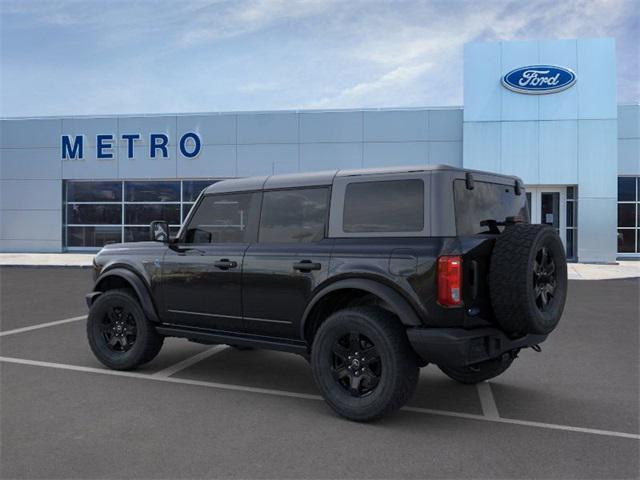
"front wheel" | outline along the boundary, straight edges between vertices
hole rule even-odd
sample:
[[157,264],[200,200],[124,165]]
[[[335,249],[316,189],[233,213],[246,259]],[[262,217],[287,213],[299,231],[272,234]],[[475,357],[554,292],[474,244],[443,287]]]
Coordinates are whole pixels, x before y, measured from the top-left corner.
[[387,311],[374,307],[356,307],[338,311],[330,316],[319,328],[312,345],[311,362],[314,379],[327,403],[340,415],[353,421],[370,421],[381,417],[402,407],[415,391],[419,373],[416,355],[411,348],[404,329],[397,317]]
[[133,294],[123,289],[108,291],[99,296],[90,308],[87,323],[87,336],[91,349],[98,360],[109,368],[117,370],[129,370],[152,360],[159,352],[163,344],[164,337],[158,334],[152,324],[146,317],[139,303]]

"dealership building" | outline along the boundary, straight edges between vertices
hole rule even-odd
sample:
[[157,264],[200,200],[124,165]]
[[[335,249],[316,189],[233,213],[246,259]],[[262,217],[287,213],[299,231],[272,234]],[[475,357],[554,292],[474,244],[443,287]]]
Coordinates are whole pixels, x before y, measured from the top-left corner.
[[612,262],[621,257],[640,255],[640,105],[617,105],[615,48],[614,39],[592,39],[471,43],[464,47],[464,107],[451,108],[369,109],[320,111],[316,110],[190,114],[86,116],[2,119],[0,134],[0,252],[58,252],[96,249],[107,243],[148,239],[148,222],[165,218],[176,231],[203,187],[224,178],[329,170],[390,166],[443,164],[521,176],[526,186],[532,222],[552,224],[562,236],[569,258],[586,262]]

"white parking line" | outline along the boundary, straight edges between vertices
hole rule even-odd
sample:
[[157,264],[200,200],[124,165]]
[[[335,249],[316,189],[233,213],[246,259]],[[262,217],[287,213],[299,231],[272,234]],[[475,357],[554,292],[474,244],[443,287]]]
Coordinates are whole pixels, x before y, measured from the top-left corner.
[[498,418],[500,417],[496,403],[492,392],[491,387],[488,381],[484,381],[477,384],[476,385],[480,401],[483,414],[485,417],[494,418]]
[[[75,371],[157,381],[171,383],[254,393],[311,400],[323,400],[321,396],[317,395],[286,391],[194,380],[163,376],[156,376],[134,372],[119,371],[97,368],[31,360],[0,356],[0,362]],[[480,415],[415,407],[403,407],[403,410],[417,413],[507,424],[555,430],[566,431],[605,436],[640,440],[640,434],[636,434],[555,424],[523,420],[519,420],[500,417],[491,417]]]
[[228,345],[216,345],[206,350],[159,371],[152,374],[153,377],[168,377],[205,359],[228,348]]
[[5,336],[26,332],[43,328],[59,325],[76,321],[88,318],[85,314],[81,316],[79,316],[61,320],[44,323],[5,331],[0,332],[0,337]]

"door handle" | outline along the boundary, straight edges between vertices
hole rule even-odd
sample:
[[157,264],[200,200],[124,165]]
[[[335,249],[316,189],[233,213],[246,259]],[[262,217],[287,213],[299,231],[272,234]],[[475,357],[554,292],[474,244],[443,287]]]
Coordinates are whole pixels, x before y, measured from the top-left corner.
[[237,262],[235,261],[231,261],[227,259],[221,259],[219,260],[214,262],[214,266],[219,269],[223,270],[227,270],[231,268],[236,268],[237,266]]
[[296,270],[303,272],[309,272],[313,270],[319,270],[321,269],[321,265],[320,263],[312,262],[309,260],[303,260],[301,261],[293,264],[293,269]]

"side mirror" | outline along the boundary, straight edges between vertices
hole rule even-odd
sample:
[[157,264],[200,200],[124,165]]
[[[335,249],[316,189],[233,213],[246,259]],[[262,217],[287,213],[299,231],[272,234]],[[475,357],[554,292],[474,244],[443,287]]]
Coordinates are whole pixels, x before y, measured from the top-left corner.
[[169,225],[167,221],[162,221],[160,220],[151,222],[150,227],[150,239],[153,241],[157,241],[165,243],[169,243]]

